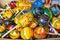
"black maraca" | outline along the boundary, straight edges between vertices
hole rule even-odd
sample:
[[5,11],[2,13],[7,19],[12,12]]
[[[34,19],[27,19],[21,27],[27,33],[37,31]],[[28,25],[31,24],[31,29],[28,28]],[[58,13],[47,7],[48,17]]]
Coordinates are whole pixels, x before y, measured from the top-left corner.
[[58,16],[60,13],[60,5],[58,4],[54,4],[52,5],[51,5],[50,9],[52,12],[53,16]]
[[46,25],[46,22],[50,21],[49,20],[48,15],[42,14],[40,18],[38,20],[40,25],[41,22],[42,25]]
[[31,12],[33,13],[35,17],[40,17],[43,13],[43,9],[41,7],[38,7],[34,8],[35,9]]

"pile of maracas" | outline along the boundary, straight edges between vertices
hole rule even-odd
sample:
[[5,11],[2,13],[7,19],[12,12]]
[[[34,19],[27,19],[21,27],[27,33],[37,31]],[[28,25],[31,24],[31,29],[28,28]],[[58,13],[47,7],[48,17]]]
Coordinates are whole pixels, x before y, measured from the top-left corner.
[[[60,32],[59,29],[60,31],[60,19],[56,17],[58,16],[56,15],[59,15],[60,9],[60,5],[56,4],[50,5],[50,0],[45,0],[47,1],[42,2],[42,0],[37,0],[33,3],[29,1],[20,0],[18,1],[11,1],[11,3],[5,6],[5,7],[0,13],[1,16],[0,17],[1,18],[0,21],[1,21],[0,24],[0,36],[1,38],[4,34],[5,35],[5,33],[11,30],[13,31],[9,32],[11,33],[7,33],[9,34],[5,36],[4,37],[8,36],[10,38],[14,39],[18,38],[27,39],[32,39],[30,38],[34,39],[37,38],[38,39],[42,38],[46,38],[47,34],[50,33],[55,33],[55,31]],[[13,28],[16,27],[14,30],[12,30]],[[47,2],[47,3],[46,4],[46,2]],[[52,25],[53,25],[53,26],[52,27]],[[55,30],[54,31],[54,29],[55,29]]]

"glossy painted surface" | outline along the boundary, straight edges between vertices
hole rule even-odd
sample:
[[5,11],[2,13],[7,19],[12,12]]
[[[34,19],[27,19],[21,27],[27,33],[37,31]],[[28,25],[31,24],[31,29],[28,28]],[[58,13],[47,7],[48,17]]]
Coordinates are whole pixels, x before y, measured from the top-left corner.
[[12,16],[12,14],[11,10],[6,10],[6,12],[2,12],[3,17],[7,20],[8,19]]
[[30,10],[32,5],[30,4],[32,3],[28,2],[22,1],[23,2],[19,1],[16,3],[16,6],[19,11],[20,10],[24,9],[25,7],[25,10]]
[[46,36],[46,31],[44,30],[42,26],[40,26],[34,30],[34,37],[37,38],[45,38]]
[[27,27],[25,28],[23,28],[21,32],[21,37],[24,39],[30,39],[33,35],[33,30],[31,28]]
[[33,14],[29,12],[22,15],[18,15],[17,18],[16,16],[14,20],[16,24],[18,24],[22,26],[23,27],[25,27],[29,25],[29,22],[33,20],[34,18]]
[[12,2],[8,5],[12,8],[15,8],[16,6],[16,1],[10,1]]
[[8,28],[8,30],[10,30],[15,26],[13,25],[9,25]]
[[0,32],[4,32],[5,30],[6,29],[4,24],[3,24],[1,25],[0,26]]
[[36,0],[33,4],[31,10],[31,11],[34,10],[35,7],[39,7],[43,8],[43,5],[42,0]]
[[12,30],[14,31],[10,32],[9,36],[11,37],[9,38],[15,39],[20,37],[20,33],[16,30]]

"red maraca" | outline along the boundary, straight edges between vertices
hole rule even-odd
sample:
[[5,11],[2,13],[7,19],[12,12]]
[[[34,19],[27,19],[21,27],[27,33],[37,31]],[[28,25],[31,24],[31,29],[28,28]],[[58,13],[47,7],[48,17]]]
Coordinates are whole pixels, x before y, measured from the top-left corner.
[[13,25],[9,25],[8,28],[8,30],[10,30],[15,26]]
[[16,1],[10,1],[12,2],[8,5],[12,8],[15,8],[16,6]]

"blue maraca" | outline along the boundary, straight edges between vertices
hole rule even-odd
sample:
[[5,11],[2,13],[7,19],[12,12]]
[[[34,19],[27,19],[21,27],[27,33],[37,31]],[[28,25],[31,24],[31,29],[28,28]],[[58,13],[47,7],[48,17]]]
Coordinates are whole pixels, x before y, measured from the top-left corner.
[[56,4],[55,4],[50,7],[50,8],[52,12],[53,16],[55,16],[59,15],[60,7],[60,5]]
[[41,7],[42,8],[43,7],[43,3],[42,0],[35,0],[35,1],[32,5],[31,11],[34,10],[35,7]]
[[35,15],[34,16],[39,18],[43,13],[43,9],[40,7],[35,7],[33,11],[31,12]]

